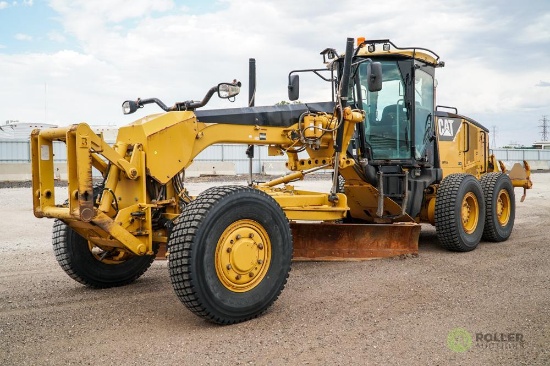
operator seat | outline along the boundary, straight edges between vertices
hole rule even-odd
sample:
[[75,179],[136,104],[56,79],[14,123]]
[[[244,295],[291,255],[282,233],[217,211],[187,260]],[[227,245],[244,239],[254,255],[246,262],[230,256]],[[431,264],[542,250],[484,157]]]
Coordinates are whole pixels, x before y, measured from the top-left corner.
[[384,107],[380,121],[371,127],[368,138],[369,138],[370,143],[377,146],[378,150],[385,149],[389,151],[394,150],[399,146],[399,150],[408,149],[408,147],[404,142],[408,140],[408,127],[407,116],[402,104],[395,104]]
[[384,107],[381,118],[380,123],[380,124],[385,125],[395,125],[397,121],[396,118],[397,118],[398,108],[398,104],[393,104],[395,105],[389,105],[385,107]]

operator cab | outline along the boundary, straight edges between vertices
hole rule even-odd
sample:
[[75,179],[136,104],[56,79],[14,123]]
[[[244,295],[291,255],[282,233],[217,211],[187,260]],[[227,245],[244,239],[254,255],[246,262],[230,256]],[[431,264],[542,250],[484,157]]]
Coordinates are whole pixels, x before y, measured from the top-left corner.
[[[352,108],[365,110],[365,122],[356,125],[355,151],[349,151],[364,169],[365,181],[378,188],[381,197],[389,197],[401,206],[403,211],[414,217],[420,212],[423,200],[423,192],[431,184],[442,179],[437,142],[435,132],[434,115],[435,93],[434,74],[435,68],[444,66],[437,54],[427,49],[415,47],[405,48],[396,47],[390,40],[370,40],[358,39],[358,46],[355,50],[351,75],[348,103]],[[377,63],[381,65],[381,88],[371,91],[367,86],[370,77],[367,65]],[[383,210],[379,204],[380,218]],[[337,62],[340,69],[342,62]]]
[[[433,147],[434,139],[434,68],[444,65],[434,52],[420,48],[398,48],[388,40],[360,41],[354,62],[358,66],[352,74],[353,86],[349,104],[365,111],[365,121],[357,138],[364,140],[359,142],[359,146],[364,145],[362,155],[375,165],[398,161],[404,165],[434,165],[434,151]],[[367,62],[360,62],[367,58],[382,65],[382,87],[380,91],[371,92],[367,87]]]

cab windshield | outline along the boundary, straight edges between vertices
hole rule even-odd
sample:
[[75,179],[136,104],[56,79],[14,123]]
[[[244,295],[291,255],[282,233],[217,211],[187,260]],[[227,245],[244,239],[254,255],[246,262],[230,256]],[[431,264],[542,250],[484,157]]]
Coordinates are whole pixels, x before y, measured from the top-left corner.
[[381,90],[377,92],[368,92],[366,75],[367,63],[360,64],[358,72],[361,85],[361,95],[363,108],[366,112],[365,129],[365,139],[371,149],[372,159],[378,160],[397,159],[411,159],[411,149],[411,125],[410,116],[406,109],[405,96],[405,87],[402,75],[396,61],[381,61],[383,73]]

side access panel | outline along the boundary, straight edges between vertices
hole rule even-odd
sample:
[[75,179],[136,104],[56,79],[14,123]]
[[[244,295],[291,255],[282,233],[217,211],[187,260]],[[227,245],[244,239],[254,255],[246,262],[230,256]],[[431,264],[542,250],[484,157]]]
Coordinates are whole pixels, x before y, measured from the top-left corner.
[[473,119],[457,114],[440,111],[436,111],[436,122],[435,124],[439,149],[440,164],[443,171],[444,177],[453,173],[468,173],[474,175],[479,178],[480,174],[488,171],[487,162],[489,157],[488,152],[488,130]]

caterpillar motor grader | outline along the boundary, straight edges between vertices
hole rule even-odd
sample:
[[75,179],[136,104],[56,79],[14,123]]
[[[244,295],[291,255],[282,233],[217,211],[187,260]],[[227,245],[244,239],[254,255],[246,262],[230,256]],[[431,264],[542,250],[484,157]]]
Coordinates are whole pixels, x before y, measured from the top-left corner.
[[[136,280],[147,270],[161,246],[166,246],[171,281],[178,298],[194,313],[210,321],[227,325],[256,317],[274,302],[286,283],[292,259],[326,260],[371,258],[417,252],[421,222],[435,225],[441,246],[456,251],[471,251],[481,240],[504,241],[511,235],[515,213],[514,187],[530,188],[529,167],[515,166],[509,176],[489,152],[488,130],[474,120],[460,115],[454,109],[434,107],[434,70],[444,65],[433,51],[417,47],[401,48],[386,40],[347,39],[345,54],[340,55],[332,48],[322,52],[325,68],[293,71],[289,74],[289,99],[296,100],[299,95],[299,73],[313,72],[332,85],[333,95],[327,102],[198,111],[216,92],[220,98],[233,98],[240,92],[240,82],[222,83],[210,89],[202,102],[184,101],[169,107],[156,98],[123,102],[125,115],[154,102],[166,112],[141,118],[119,130],[116,143],[110,146],[85,123],[59,128],[36,130],[31,134],[34,216],[56,218],[53,227],[53,246],[57,260],[68,275],[84,285],[99,288],[124,285]],[[217,143],[238,143],[248,145],[268,145],[269,155],[286,155],[289,174],[266,182],[252,182],[247,186],[218,186],[191,198],[184,184],[184,172],[203,149]],[[58,202],[54,191],[53,141],[65,142],[67,154],[68,196]],[[334,171],[330,192],[312,192],[295,189],[291,183],[323,168]],[[93,185],[92,169],[101,172],[103,182]]]

